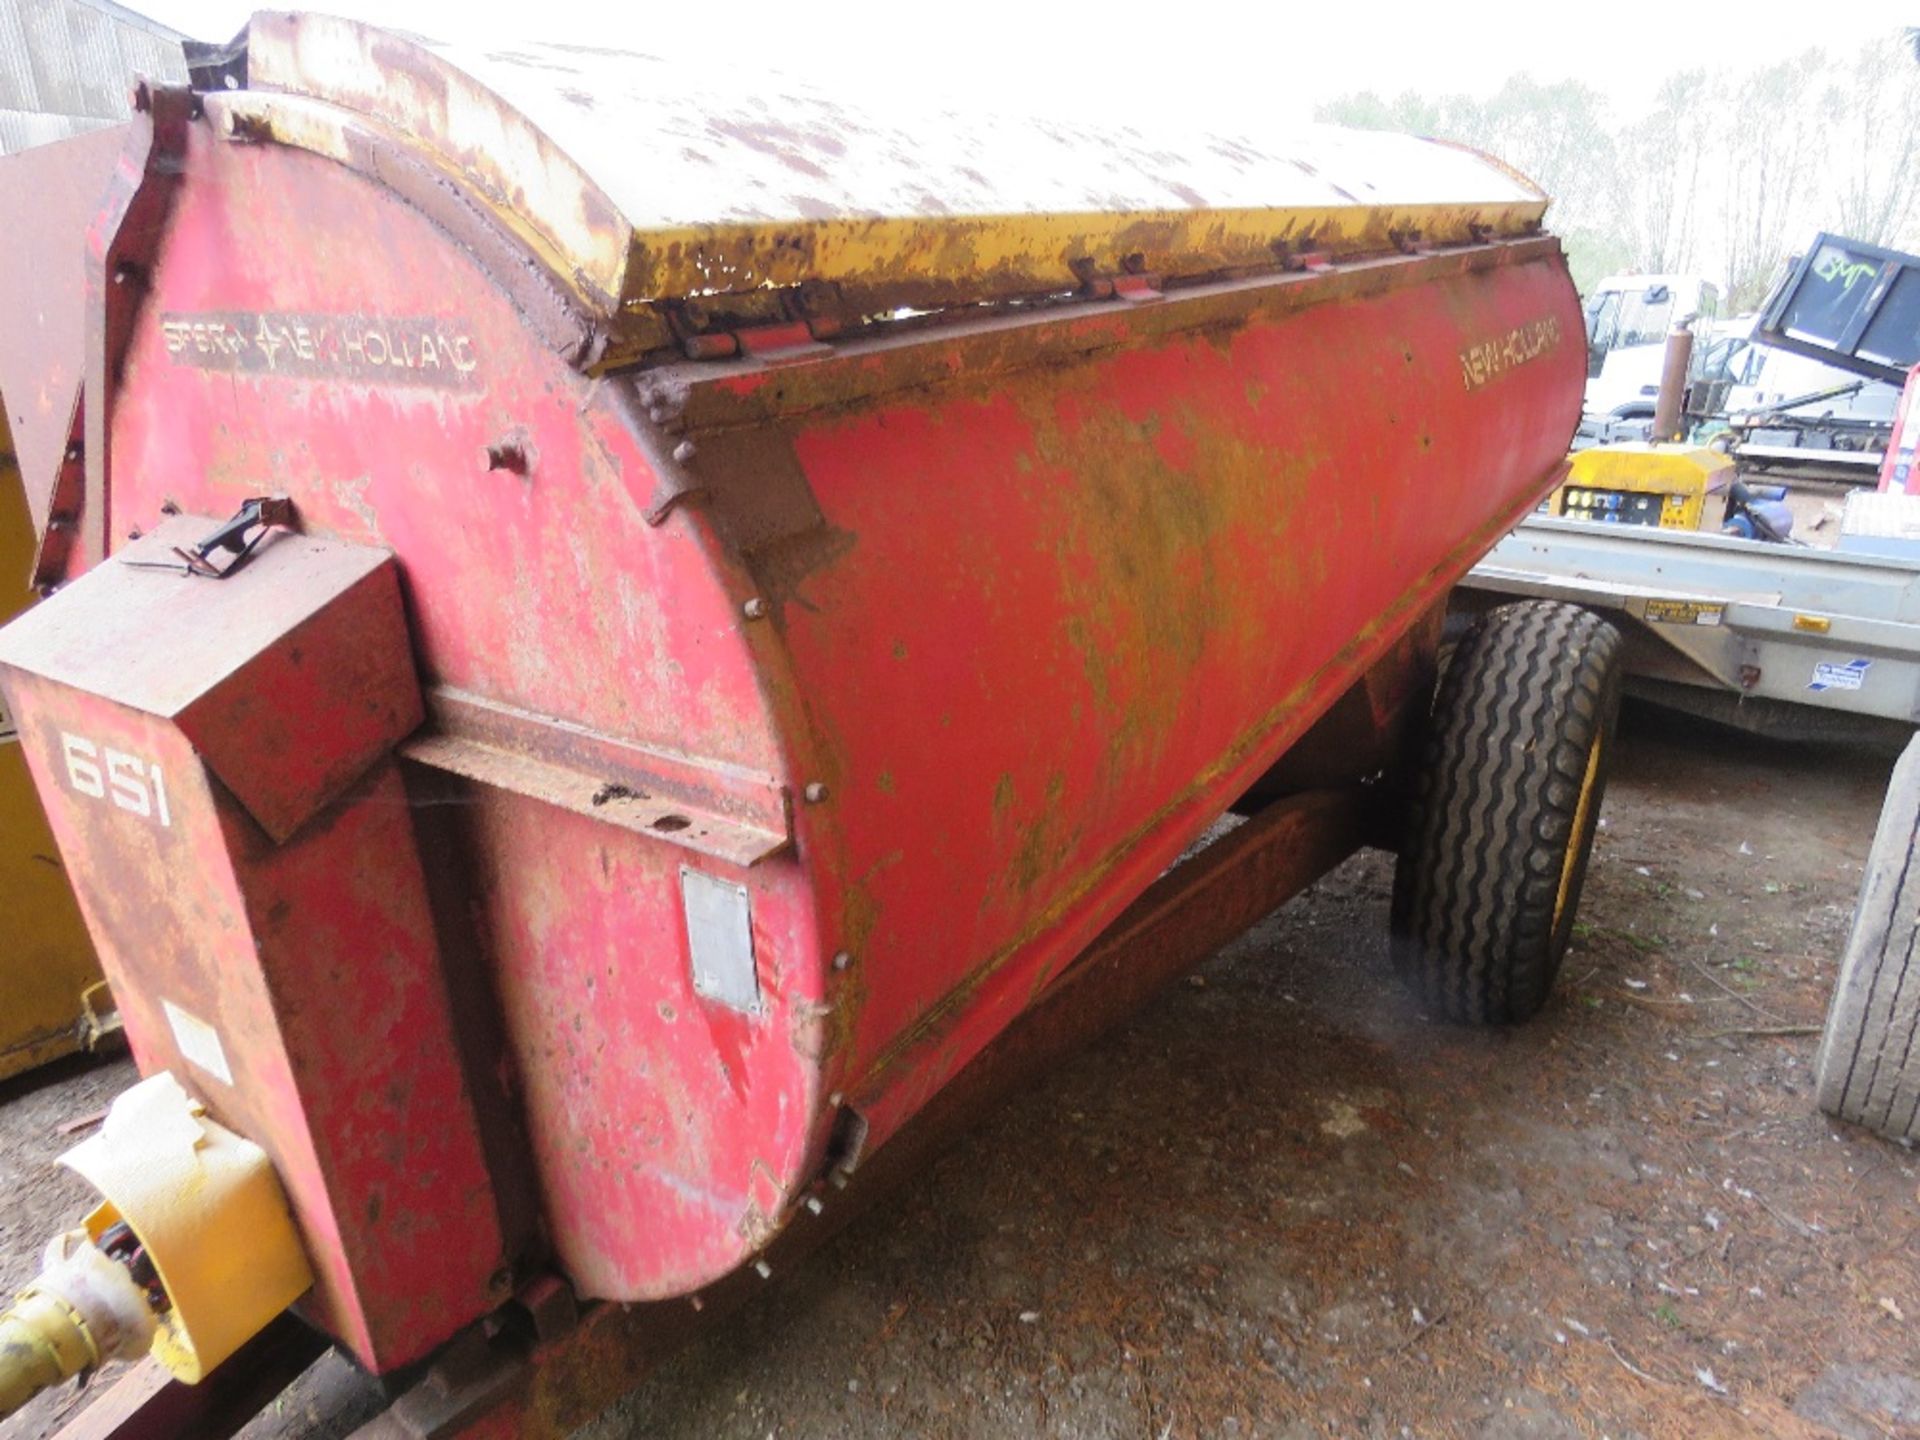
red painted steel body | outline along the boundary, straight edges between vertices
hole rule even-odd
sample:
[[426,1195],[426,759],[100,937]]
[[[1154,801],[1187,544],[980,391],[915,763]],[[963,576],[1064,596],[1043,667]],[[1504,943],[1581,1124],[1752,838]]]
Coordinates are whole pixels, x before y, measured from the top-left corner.
[[[349,1252],[482,1196],[482,1266],[409,1252],[318,1297],[320,1320],[378,1369],[419,1350],[379,1340],[359,1314],[414,1303],[432,1337],[485,1310],[484,1270],[548,1256],[586,1297],[675,1296],[714,1282],[759,1251],[825,1169],[892,1135],[1424,615],[1472,561],[1551,484],[1576,416],[1584,371],[1578,304],[1555,243],[1524,238],[1204,284],[1141,303],[1095,301],[809,347],[804,358],[657,365],[637,376],[586,376],[535,335],[503,279],[370,174],[291,146],[233,143],[194,123],[108,414],[110,543],[175,511],[214,518],[267,491],[289,495],[305,535],[394,555],[428,724],[364,781],[294,827],[278,848],[296,924],[268,938],[325,960],[306,1003],[343,1006],[336,1038],[285,1057],[306,1086],[232,1094],[197,1077],[157,1009],[182,984],[246,1066],[287,1041],[246,1016],[249,974],[281,964],[263,938],[156,963],[133,908],[111,912],[104,886],[165,887],[166,861],[110,862],[116,840],[84,829],[45,744],[38,769],[144,1066],[180,1069],[223,1117],[283,1156],[307,1126],[382,1128],[388,1165],[420,1165],[403,1208],[301,1209],[317,1257]],[[347,1116],[315,1095],[358,1096],[420,1032],[379,1008],[365,939],[316,918],[383,884],[402,897],[437,994],[427,1021],[456,1031],[484,1166],[419,1149],[446,1103],[396,1092]],[[694,989],[682,869],[746,887],[758,1004],[741,1010]],[[0,640],[0,672],[34,724],[109,722],[51,686],[23,643]],[[193,803],[224,815],[195,864],[216,872],[270,844],[213,779]],[[232,580],[169,583],[278,587],[290,573],[271,545]],[[237,723],[219,738],[234,765],[278,763]],[[672,424],[649,418],[646,385],[671,394]],[[474,457],[505,444],[525,460],[484,470]]]

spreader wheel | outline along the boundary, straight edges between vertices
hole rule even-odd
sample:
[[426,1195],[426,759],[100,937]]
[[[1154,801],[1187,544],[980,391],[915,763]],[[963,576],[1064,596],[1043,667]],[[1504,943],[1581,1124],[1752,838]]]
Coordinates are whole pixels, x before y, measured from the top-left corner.
[[1820,1107],[1833,1115],[1898,1140],[1920,1140],[1920,954],[1920,865],[1915,842],[1920,833],[1920,737],[1914,738],[1896,766],[1884,802],[1816,1060],[1816,1094]]
[[1398,973],[1434,1012],[1454,1022],[1508,1024],[1531,1017],[1547,999],[1571,935],[1603,796],[1619,703],[1621,636],[1608,622],[1577,606],[1531,600],[1499,607],[1474,622],[1458,643],[1443,675],[1421,751],[1395,881],[1392,912],[1392,952]]

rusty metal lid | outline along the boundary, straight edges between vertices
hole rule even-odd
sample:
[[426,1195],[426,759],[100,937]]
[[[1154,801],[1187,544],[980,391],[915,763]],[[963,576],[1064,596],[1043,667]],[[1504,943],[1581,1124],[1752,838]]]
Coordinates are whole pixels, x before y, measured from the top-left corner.
[[926,306],[1074,288],[1085,273],[1204,274],[1273,262],[1276,248],[1378,253],[1410,235],[1443,244],[1537,230],[1547,198],[1525,178],[1476,151],[1409,137],[1315,127],[1257,140],[1208,134],[1119,133],[1043,119],[841,94],[776,76],[743,77],[736,67],[685,68],[629,51],[544,44],[477,50],[410,40],[349,21],[309,14],[260,14],[249,30],[249,87],[319,102],[373,122],[432,149],[604,309],[821,282],[850,288],[874,306]]

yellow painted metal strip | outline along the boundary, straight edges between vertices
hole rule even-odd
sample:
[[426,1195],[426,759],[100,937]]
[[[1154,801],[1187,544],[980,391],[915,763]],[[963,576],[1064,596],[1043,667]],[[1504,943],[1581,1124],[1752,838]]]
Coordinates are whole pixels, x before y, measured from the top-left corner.
[[1392,251],[1396,233],[1417,232],[1423,244],[1462,244],[1482,235],[1517,237],[1537,228],[1545,203],[1333,207],[825,220],[798,225],[759,222],[637,230],[627,269],[625,300],[638,303],[820,282],[836,283],[908,304],[1072,290],[1078,282],[1075,264],[1086,261],[1099,274],[1115,275],[1132,266],[1163,277],[1185,277],[1276,264],[1277,244],[1298,252],[1307,245],[1338,258]]

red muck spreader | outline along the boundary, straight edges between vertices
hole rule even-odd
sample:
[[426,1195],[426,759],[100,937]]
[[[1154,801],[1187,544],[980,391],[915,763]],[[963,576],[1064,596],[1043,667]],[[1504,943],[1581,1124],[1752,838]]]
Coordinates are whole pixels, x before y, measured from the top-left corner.
[[[787,85],[732,99],[651,59],[541,46],[470,56],[320,16],[257,17],[239,63],[205,93],[142,88],[132,137],[85,237],[19,226],[6,284],[33,287],[45,253],[85,245],[89,283],[52,445],[29,436],[43,603],[0,633],[0,684],[145,1075],[69,1160],[103,1199],[0,1325],[0,1409],[107,1357],[147,1351],[194,1381],[288,1308],[377,1375],[438,1357],[380,1433],[558,1433],[589,1414],[693,1314],[779,1265],[1012,1077],[1133,1005],[1364,842],[1400,849],[1394,956],[1437,1015],[1502,1023],[1539,1007],[1567,942],[1605,774],[1616,640],[1597,620],[1553,605],[1509,606],[1460,638],[1436,700],[1432,686],[1448,589],[1555,482],[1579,409],[1585,367],[1577,300],[1537,189],[1478,153],[1405,137],[1313,131],[1281,144],[1170,135],[1137,142],[1041,121],[879,113]],[[0,384],[44,383],[46,356],[0,358]]]

